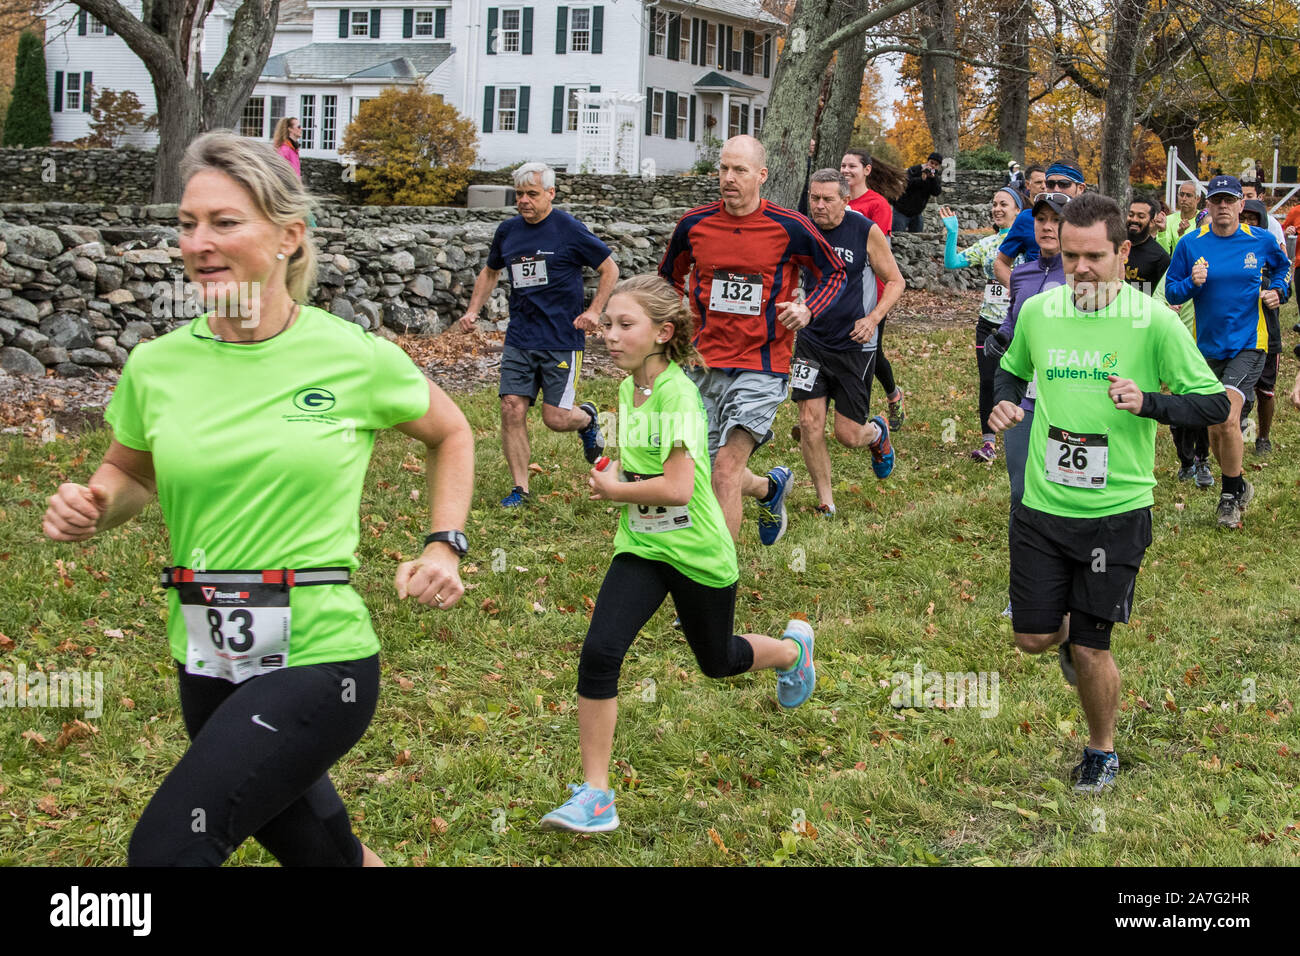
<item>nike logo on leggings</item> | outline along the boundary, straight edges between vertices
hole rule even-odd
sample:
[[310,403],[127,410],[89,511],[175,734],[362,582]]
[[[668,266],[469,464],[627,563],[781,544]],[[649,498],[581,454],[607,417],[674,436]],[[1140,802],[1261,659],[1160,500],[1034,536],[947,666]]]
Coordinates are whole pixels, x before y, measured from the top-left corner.
[[251,717],[253,723],[274,732],[278,732],[277,728],[270,725],[260,719],[260,714],[256,714]]

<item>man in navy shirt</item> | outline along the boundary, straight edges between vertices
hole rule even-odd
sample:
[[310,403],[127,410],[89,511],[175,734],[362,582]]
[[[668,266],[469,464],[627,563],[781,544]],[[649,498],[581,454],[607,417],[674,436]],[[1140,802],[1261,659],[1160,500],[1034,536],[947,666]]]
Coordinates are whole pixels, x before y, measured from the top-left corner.
[[[835,515],[825,429],[829,402],[835,405],[834,436],[845,448],[869,447],[876,476],[883,479],[891,473],[894,461],[888,425],[880,415],[868,420],[871,388],[878,340],[877,328],[906,286],[881,227],[849,207],[849,182],[835,169],[821,169],[811,175],[809,193],[810,215],[820,232],[844,263],[848,281],[836,301],[798,333],[792,363],[791,396],[799,407],[799,422],[794,432],[819,499],[817,514],[828,517]],[[876,277],[884,281],[884,294],[877,300]],[[813,287],[813,277],[805,272],[804,286]]]
[[[578,431],[588,463],[595,463],[604,447],[595,406],[589,402],[573,407],[586,334],[599,328],[599,318],[620,274],[608,248],[577,218],[552,206],[555,194],[555,172],[544,163],[526,163],[513,173],[519,215],[499,224],[484,267],[477,277],[468,309],[460,321],[465,332],[471,330],[503,269],[510,268],[509,322],[501,365],[500,388],[503,451],[515,486],[500,504],[514,508],[528,500],[530,450],[526,414],[541,390],[543,398],[543,423],[554,432]],[[597,270],[600,282],[589,308],[584,308],[583,266]]]

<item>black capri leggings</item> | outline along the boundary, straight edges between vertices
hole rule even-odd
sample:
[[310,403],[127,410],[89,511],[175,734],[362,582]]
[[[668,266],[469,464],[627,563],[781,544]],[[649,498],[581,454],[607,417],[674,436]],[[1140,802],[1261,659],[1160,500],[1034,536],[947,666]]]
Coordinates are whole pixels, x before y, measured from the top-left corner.
[[650,560],[630,553],[616,553],[604,578],[581,654],[577,686],[579,695],[592,700],[616,698],[621,664],[637,634],[662,603],[666,595],[671,594],[687,640],[704,674],[712,678],[724,678],[749,671],[753,665],[753,649],[747,640],[733,633],[736,584],[721,588],[709,587],[694,581],[666,562]]
[[995,375],[1001,360],[995,357],[986,357],[984,349],[985,339],[997,329],[980,322],[976,328],[975,343],[979,384],[979,413],[981,425],[984,434],[993,433],[989,423],[989,417],[993,408],[994,386]]
[[875,365],[875,375],[885,392],[886,399],[891,400],[897,389],[894,374],[890,363],[883,350],[883,336],[887,319],[882,319],[877,328],[877,343]]
[[147,805],[132,835],[127,860],[131,866],[219,866],[251,835],[286,866],[361,866],[363,852],[342,802],[326,771],[362,737],[376,709],[379,681],[379,657],[292,667],[233,684],[223,679],[189,675],[178,662],[182,713],[192,744]]

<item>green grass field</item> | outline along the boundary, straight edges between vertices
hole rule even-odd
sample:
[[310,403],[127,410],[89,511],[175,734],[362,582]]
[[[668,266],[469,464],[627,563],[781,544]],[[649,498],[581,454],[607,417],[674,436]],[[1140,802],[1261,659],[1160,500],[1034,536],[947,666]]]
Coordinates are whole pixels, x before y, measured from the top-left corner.
[[[590,839],[538,831],[536,821],[565,798],[564,783],[580,780],[575,694],[576,666],[588,609],[609,560],[615,514],[587,498],[577,439],[547,433],[533,416],[534,504],[507,514],[495,503],[509,488],[497,440],[494,389],[459,398],[480,441],[466,601],[446,615],[397,603],[390,583],[396,559],[413,555],[427,520],[415,445],[394,432],[380,438],[363,498],[360,587],[383,641],[383,693],[371,730],[332,772],[363,840],[391,864],[497,864],[814,865],[818,864],[1285,865],[1300,856],[1300,732],[1291,702],[1298,699],[1300,416],[1286,401],[1297,363],[1284,355],[1272,458],[1246,460],[1257,494],[1241,534],[1216,529],[1213,493],[1174,482],[1176,460],[1165,428],[1158,443],[1154,541],[1141,571],[1132,623],[1114,633],[1123,686],[1117,743],[1123,769],[1117,790],[1098,799],[1073,796],[1065,780],[1087,737],[1082,710],[1051,656],[1018,654],[1005,619],[1007,478],[1001,458],[990,467],[964,458],[977,439],[976,384],[969,329],[891,333],[889,346],[909,402],[894,477],[878,484],[865,453],[833,448],[839,518],[826,523],[810,513],[816,502],[789,430],[796,413],[787,403],[755,470],[786,462],[796,471],[789,534],[770,550],[756,544],[752,502],[746,506],[737,627],[777,633],[791,614],[804,612],[817,629],[819,685],[812,701],[793,713],[779,710],[771,673],[717,682],[701,676],[667,609],[652,619],[625,662],[614,776],[622,828]],[[169,554],[158,509],[86,546],[52,545],[39,533],[44,501],[61,480],[85,481],[109,439],[99,432],[45,446],[10,438],[0,452],[0,668],[101,669],[106,708],[89,733],[58,745],[62,727],[82,715],[74,709],[0,710],[0,864],[120,865],[136,818],[186,746],[155,573]],[[894,710],[892,674],[921,670],[998,673],[997,715],[966,707]],[[599,378],[583,394],[612,409],[616,382]],[[274,859],[249,840],[231,862],[269,865]]]

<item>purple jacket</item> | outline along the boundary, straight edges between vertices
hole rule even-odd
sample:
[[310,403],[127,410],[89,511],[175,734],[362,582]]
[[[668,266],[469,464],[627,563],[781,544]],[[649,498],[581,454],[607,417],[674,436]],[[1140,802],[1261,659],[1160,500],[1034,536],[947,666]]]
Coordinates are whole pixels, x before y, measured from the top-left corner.
[[[1006,334],[1008,342],[1012,338],[1021,307],[1028,298],[1067,283],[1059,253],[1049,258],[1041,258],[1022,263],[1012,269],[1009,286],[1010,302],[1006,318],[998,331]],[[1021,403],[1021,407],[1032,411],[1035,401],[1031,398],[1025,398]]]

